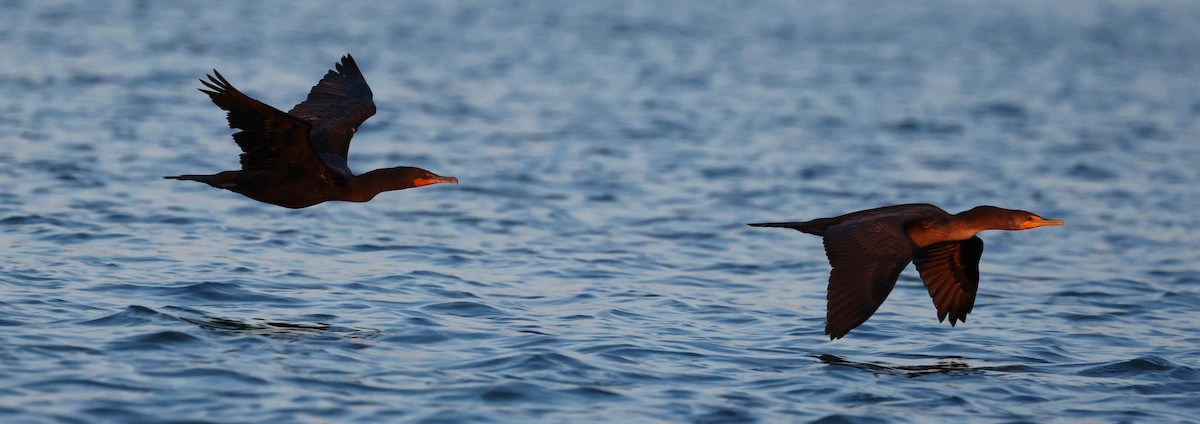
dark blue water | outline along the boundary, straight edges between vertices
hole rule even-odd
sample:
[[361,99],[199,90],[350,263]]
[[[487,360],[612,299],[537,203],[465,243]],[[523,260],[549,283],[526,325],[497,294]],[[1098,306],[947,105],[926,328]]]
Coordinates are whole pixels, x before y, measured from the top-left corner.
[[[46,2],[3,0],[0,7],[0,418],[4,422],[572,422],[1195,421],[1200,412],[1200,61],[1200,3],[1181,1],[851,2],[447,2]],[[288,109],[345,53],[354,53],[374,91],[379,111],[356,135],[349,162],[357,170],[414,164],[463,182],[383,194],[367,204],[335,203],[289,211],[195,183],[161,180],[162,175],[214,172],[235,167],[238,153],[221,112],[194,88],[214,66],[241,90],[279,108]],[[1067,227],[987,234],[977,306],[964,325],[939,324],[928,296],[911,267],[877,315],[842,341],[823,337],[826,264],[819,238],[788,231],[745,227],[746,222],[807,219],[906,202],[929,202],[955,212],[983,203],[1023,209],[1067,221]]]

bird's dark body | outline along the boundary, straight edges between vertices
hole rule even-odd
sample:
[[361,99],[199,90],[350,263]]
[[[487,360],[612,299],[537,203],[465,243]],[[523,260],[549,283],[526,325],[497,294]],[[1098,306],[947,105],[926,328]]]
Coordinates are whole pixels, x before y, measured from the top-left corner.
[[214,104],[227,111],[230,128],[241,130],[232,136],[242,151],[240,170],[225,171],[214,175],[179,175],[165,178],[203,182],[214,187],[229,190],[259,201],[290,208],[303,208],[331,200],[366,201],[383,191],[403,189],[440,182],[458,182],[453,177],[441,177],[418,168],[400,167],[375,170],[362,175],[355,175],[348,166],[347,158],[350,141],[360,125],[376,112],[372,93],[356,63],[349,54],[310,91],[307,99],[286,113],[242,94],[215,70],[201,91],[209,95]]
[[321,178],[302,168],[293,168],[278,172],[260,172],[240,170],[236,171],[224,171],[214,175],[182,175],[167,178],[202,182],[214,187],[232,191],[258,201],[294,209],[312,206],[330,200],[337,193],[329,193],[328,186]]
[[750,224],[754,226],[792,228],[805,233],[822,236],[829,227],[848,222],[863,222],[869,225],[885,226],[896,225],[904,226],[923,219],[947,218],[951,215],[934,205],[926,204],[906,204],[888,206],[854,212],[830,218],[819,218],[812,221]]
[[827,296],[827,324],[825,332],[833,339],[840,338],[870,318],[892,290],[902,270],[911,262],[915,264],[938,312],[939,321],[949,317],[951,325],[963,320],[973,308],[979,278],[978,263],[983,251],[983,241],[974,234],[985,229],[1025,229],[1033,227],[1016,228],[1017,219],[1024,217],[1051,225],[1061,225],[1061,221],[1044,220],[1027,212],[984,206],[954,216],[935,206],[926,204],[905,204],[865,210],[830,218],[822,218],[809,221],[749,224],[753,226],[790,228],[806,233],[821,236],[831,269]]

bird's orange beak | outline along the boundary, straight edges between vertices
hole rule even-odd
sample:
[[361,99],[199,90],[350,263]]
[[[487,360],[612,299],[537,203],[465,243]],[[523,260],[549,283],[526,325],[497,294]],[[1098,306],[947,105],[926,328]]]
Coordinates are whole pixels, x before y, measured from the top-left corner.
[[448,183],[457,184],[459,180],[455,177],[448,177],[437,176],[429,178],[419,178],[414,181],[414,186],[418,187],[435,184],[444,183]]
[[1040,217],[1034,216],[1033,219],[1022,224],[1022,229],[1028,229],[1046,226],[1063,226],[1064,222],[1061,220],[1055,220],[1045,219]]

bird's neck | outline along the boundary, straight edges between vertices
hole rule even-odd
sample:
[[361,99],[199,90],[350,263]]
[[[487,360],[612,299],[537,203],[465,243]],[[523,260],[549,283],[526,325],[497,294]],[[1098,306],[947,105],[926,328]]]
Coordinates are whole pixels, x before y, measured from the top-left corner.
[[983,217],[968,213],[969,211],[951,216],[947,219],[923,220],[910,225],[907,229],[907,233],[917,246],[922,248],[939,242],[968,240],[981,231],[1000,228],[991,224]]
[[405,178],[405,171],[401,168],[385,168],[373,170],[357,176],[349,180],[344,195],[340,200],[359,202],[365,202],[372,199],[381,192],[405,189],[415,187],[411,178]]

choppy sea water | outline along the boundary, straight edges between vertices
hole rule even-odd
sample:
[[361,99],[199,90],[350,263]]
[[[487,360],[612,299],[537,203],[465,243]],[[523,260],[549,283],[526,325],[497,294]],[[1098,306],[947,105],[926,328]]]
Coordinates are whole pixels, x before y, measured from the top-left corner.
[[[0,413],[3,422],[589,422],[1196,421],[1200,415],[1200,91],[1200,4],[1186,1],[848,2],[468,2],[44,2],[5,0],[0,2]],[[215,67],[246,93],[286,111],[345,53],[354,53],[373,89],[379,111],[356,135],[349,161],[357,171],[404,164],[458,177],[463,182],[384,194],[367,204],[335,203],[289,211],[195,183],[161,180],[162,175],[214,172],[236,167],[238,153],[221,112],[197,91],[198,79]],[[745,227],[745,222],[804,220],[908,201],[934,203],[954,213],[982,203],[1024,209],[1068,222],[1063,228],[987,233],[977,307],[964,325],[941,325],[914,269],[908,269],[879,313],[840,341],[823,337],[826,263],[819,239],[792,231]]]

